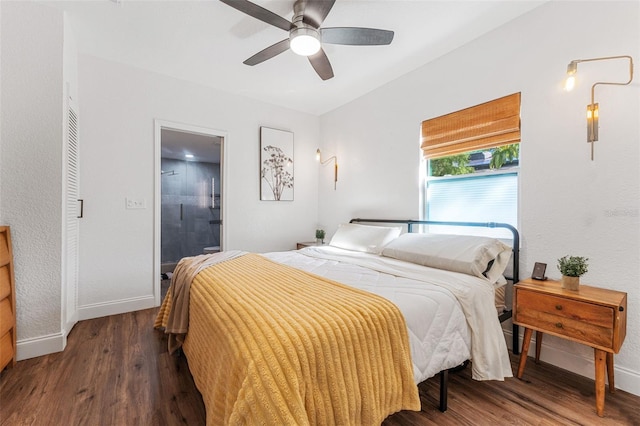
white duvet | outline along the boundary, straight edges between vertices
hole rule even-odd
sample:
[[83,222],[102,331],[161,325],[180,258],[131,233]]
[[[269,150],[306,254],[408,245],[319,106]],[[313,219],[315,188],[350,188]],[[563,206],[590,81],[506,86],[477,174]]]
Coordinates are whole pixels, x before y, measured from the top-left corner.
[[329,246],[311,247],[296,251],[265,253],[265,257],[384,297],[396,304],[403,314],[408,327],[415,382],[419,383],[445,369],[452,368],[468,359],[472,359],[472,377],[477,380],[502,380],[506,377],[512,377],[511,366],[503,333],[494,306],[494,288],[486,280],[459,273],[430,268],[376,255],[345,250]]

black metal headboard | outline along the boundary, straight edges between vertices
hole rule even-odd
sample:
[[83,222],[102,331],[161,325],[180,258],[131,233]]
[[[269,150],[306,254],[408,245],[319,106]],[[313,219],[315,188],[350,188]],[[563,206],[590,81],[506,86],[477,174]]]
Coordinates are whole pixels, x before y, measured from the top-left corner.
[[[417,220],[407,219],[409,220],[391,219],[368,219],[356,218],[351,220],[350,223],[376,223],[399,224],[407,226],[407,232],[414,232],[414,225],[421,225],[473,227],[494,228],[503,228],[507,229],[511,232],[513,237],[512,252],[512,277],[505,277],[515,285],[519,280],[519,254],[520,238],[519,233],[516,228],[509,224],[492,222],[459,222],[439,221]],[[513,324],[513,354],[519,354],[519,327]],[[512,307],[504,312],[499,316],[500,323],[512,317]]]

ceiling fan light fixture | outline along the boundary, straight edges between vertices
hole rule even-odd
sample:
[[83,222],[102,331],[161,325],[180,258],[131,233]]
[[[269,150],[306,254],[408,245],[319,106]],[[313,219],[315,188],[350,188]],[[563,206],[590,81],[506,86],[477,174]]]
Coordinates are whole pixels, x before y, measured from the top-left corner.
[[302,27],[304,28],[294,28],[290,33],[290,48],[295,53],[302,56],[309,56],[313,55],[319,51],[321,47],[318,31],[312,28]]
[[247,59],[243,63],[250,66],[254,66],[290,50],[299,55],[307,57],[308,61],[319,77],[324,81],[334,77],[332,66],[322,45],[329,44],[360,46],[380,46],[390,44],[394,36],[394,31],[371,28],[349,27],[322,27],[323,22],[331,10],[336,0],[295,0],[293,6],[293,18],[289,20],[249,0],[219,0],[245,14],[272,26],[288,32],[288,37],[274,44],[263,49]]

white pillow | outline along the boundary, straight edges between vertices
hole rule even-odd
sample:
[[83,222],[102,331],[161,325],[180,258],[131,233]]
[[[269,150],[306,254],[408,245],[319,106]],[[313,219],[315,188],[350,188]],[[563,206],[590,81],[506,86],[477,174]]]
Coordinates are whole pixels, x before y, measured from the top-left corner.
[[350,250],[379,254],[388,243],[399,236],[401,232],[402,227],[395,227],[373,226],[346,223],[341,224],[333,236],[329,244],[332,246]]
[[503,273],[509,261],[511,254],[511,248],[497,239],[487,237],[456,235],[408,233],[400,236],[391,242],[384,249],[381,255],[430,267],[457,272],[488,279],[491,283],[496,284],[504,283]]

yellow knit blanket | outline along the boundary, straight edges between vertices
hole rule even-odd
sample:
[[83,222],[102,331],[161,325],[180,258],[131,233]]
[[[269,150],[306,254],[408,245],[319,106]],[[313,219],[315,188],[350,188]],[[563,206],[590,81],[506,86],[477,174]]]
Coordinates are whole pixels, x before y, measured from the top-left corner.
[[[203,269],[193,280],[190,291],[189,328],[183,347],[195,382],[203,397],[207,412],[207,425],[245,424],[250,425],[379,425],[388,415],[403,409],[420,410],[418,388],[414,382],[406,325],[398,308],[386,299],[269,260],[257,254],[247,254]],[[166,312],[160,312],[158,321],[166,317]]]

